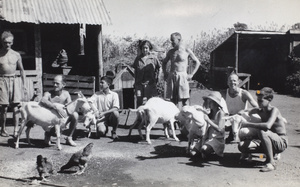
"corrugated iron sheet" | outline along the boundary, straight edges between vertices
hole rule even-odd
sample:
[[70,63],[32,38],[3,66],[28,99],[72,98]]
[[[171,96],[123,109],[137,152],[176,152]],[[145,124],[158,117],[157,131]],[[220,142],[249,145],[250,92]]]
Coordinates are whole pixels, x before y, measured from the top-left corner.
[[104,4],[103,0],[0,0],[0,19],[5,20],[12,23],[25,22],[38,24],[41,23],[51,23],[74,24],[85,24],[98,25],[102,24],[107,25],[111,25],[111,20],[109,15]]

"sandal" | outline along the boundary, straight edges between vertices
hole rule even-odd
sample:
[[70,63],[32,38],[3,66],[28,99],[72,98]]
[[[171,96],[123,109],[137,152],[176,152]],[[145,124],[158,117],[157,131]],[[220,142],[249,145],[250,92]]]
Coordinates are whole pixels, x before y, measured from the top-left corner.
[[260,169],[260,172],[269,172],[275,170],[276,170],[276,169],[275,165],[271,164],[272,163],[267,163],[264,168]]

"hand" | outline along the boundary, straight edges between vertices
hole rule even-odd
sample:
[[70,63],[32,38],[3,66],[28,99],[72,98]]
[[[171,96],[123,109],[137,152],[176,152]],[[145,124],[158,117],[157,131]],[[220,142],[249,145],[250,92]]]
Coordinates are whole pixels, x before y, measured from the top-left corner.
[[187,78],[188,81],[192,80],[192,79],[194,75],[193,74],[189,74],[188,73]]
[[98,111],[94,113],[96,114],[95,115],[96,119],[101,119],[104,115],[102,112]]
[[94,114],[96,119],[99,119],[100,117],[100,112],[98,111],[96,111],[95,114]]
[[59,115],[65,118],[66,116],[67,118],[67,115],[63,108],[60,108],[55,105],[54,104],[54,108]]

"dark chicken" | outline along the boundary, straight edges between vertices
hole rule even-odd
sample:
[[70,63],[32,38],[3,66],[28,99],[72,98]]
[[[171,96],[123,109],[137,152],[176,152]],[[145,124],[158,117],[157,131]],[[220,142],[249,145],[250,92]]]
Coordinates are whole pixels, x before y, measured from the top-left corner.
[[86,147],[79,151],[73,154],[71,158],[70,159],[67,164],[61,167],[60,172],[62,172],[67,169],[68,169],[74,166],[78,166],[79,168],[79,170],[74,174],[78,174],[79,175],[83,173],[87,165],[87,163],[90,159],[91,158],[91,154],[93,146],[93,143],[89,143]]
[[37,158],[37,163],[36,161],[37,166],[37,170],[41,179],[41,180],[46,181],[48,181],[44,178],[48,176],[50,176],[48,175],[53,174],[53,167],[51,162],[46,159],[48,158],[41,156],[43,155],[38,155]]

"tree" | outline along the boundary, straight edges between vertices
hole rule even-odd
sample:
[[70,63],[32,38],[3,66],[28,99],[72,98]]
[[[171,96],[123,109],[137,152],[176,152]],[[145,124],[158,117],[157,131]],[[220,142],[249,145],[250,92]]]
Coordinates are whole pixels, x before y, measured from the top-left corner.
[[248,28],[247,24],[243,23],[240,23],[238,22],[234,24],[234,29],[238,31],[247,30]]

